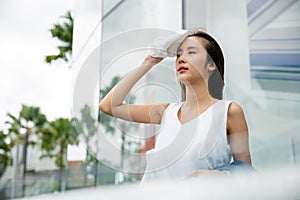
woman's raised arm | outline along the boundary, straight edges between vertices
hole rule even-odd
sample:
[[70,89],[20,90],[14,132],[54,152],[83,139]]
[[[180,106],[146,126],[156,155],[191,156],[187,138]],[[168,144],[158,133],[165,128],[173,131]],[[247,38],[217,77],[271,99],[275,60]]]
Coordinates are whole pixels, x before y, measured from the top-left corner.
[[109,115],[126,120],[131,121],[143,123],[153,123],[160,124],[162,116],[164,111],[169,104],[152,104],[144,105],[122,104],[125,98],[135,84],[156,64],[160,62],[164,58],[155,58],[151,56],[147,56],[138,67],[131,71],[105,96],[99,104],[99,109],[103,112]]

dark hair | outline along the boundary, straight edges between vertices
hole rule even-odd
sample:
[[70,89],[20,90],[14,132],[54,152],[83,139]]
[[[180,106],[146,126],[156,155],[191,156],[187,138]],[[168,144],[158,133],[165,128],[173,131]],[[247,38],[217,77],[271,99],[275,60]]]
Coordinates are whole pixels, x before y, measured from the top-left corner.
[[[211,96],[218,99],[223,99],[224,76],[224,58],[223,53],[219,45],[215,39],[207,33],[201,30],[190,30],[188,36],[186,37],[192,37],[194,36],[205,39],[204,42],[204,46],[206,50],[208,55],[207,62],[212,62],[212,60],[215,64],[217,69],[213,71],[213,72],[209,78],[208,82],[208,86],[209,90]],[[185,100],[185,89],[183,85],[181,84],[184,96],[182,96],[183,100]]]

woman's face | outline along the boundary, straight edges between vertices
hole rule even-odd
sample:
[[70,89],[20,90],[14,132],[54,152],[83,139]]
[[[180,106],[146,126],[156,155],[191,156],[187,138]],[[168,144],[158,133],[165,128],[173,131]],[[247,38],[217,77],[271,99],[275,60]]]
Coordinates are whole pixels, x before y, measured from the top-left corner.
[[176,68],[177,76],[180,82],[184,83],[188,82],[190,84],[205,80],[207,81],[209,77],[209,70],[211,70],[212,69],[206,65],[208,65],[207,60],[207,53],[204,47],[203,39],[200,38],[196,36],[192,36],[185,39],[181,45],[179,47],[177,51]]

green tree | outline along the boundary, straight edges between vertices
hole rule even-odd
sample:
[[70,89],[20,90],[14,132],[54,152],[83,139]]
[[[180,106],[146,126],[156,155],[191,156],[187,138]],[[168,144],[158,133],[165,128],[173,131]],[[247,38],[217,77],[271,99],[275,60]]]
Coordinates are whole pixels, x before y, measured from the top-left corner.
[[8,136],[2,131],[0,131],[0,178],[4,172],[6,168],[9,164],[11,160],[10,153],[11,147],[9,143],[7,142]]
[[20,111],[18,116],[15,116],[9,113],[7,114],[9,118],[9,119],[6,123],[10,125],[8,129],[8,132],[11,139],[12,145],[13,146],[21,144],[23,144],[23,154],[22,158],[23,164],[23,172],[24,176],[27,170],[27,150],[29,145],[33,146],[36,145],[36,139],[35,141],[33,137],[30,136],[35,135],[36,135],[47,121],[47,120],[46,116],[42,113],[41,112],[39,107],[22,105],[21,111]]
[[48,63],[53,63],[51,62],[57,60],[61,59],[67,62],[71,60],[72,53],[72,49],[73,33],[74,19],[70,11],[68,11],[65,15],[60,17],[64,19],[64,21],[63,22],[54,24],[50,31],[53,38],[57,38],[62,44],[57,46],[57,48],[59,51],[59,53],[55,55],[49,55],[45,57],[45,61]]
[[22,105],[21,111],[20,111],[18,116],[15,116],[9,113],[7,114],[9,118],[9,120],[5,123],[9,124],[8,133],[9,136],[11,140],[12,146],[17,146],[22,144],[23,146],[23,154],[22,158],[23,168],[23,184],[22,191],[24,196],[25,188],[25,183],[27,168],[27,154],[28,146],[34,146],[36,145],[36,141],[32,136],[37,134],[41,129],[43,126],[47,121],[47,120],[46,116],[42,113],[41,112],[39,107]]
[[65,174],[64,172],[66,167],[67,153],[67,149],[68,145],[78,145],[79,141],[77,131],[71,120],[67,118],[59,118],[55,120],[48,122],[41,130],[41,146],[42,154],[40,158],[50,158],[50,159],[54,158],[56,166],[59,167],[60,176],[59,185],[59,190],[61,191],[65,189]]

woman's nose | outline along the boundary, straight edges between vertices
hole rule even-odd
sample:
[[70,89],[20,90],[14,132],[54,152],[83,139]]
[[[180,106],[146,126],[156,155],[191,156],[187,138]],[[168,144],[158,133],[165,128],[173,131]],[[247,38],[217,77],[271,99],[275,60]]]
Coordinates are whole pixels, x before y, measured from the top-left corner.
[[184,55],[180,55],[177,59],[177,61],[179,64],[184,63],[186,62],[183,56]]

